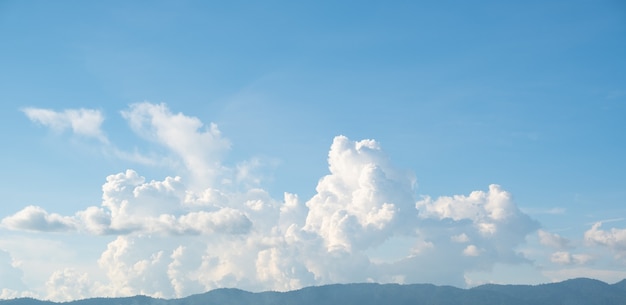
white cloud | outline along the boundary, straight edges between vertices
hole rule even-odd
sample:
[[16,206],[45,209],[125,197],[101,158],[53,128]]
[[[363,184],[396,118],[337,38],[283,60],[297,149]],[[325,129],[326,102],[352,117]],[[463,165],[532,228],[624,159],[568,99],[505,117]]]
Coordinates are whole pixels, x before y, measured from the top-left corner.
[[118,230],[117,231],[111,228],[111,216],[110,212],[102,208],[92,206],[82,211],[77,212],[76,215],[83,225],[84,229],[88,232],[99,235],[122,233],[122,231]]
[[189,228],[205,234],[209,234],[215,232],[233,234],[245,234],[250,231],[252,224],[245,214],[238,210],[230,208],[224,208],[214,212],[206,212],[202,211],[189,213],[180,217],[180,222],[182,226],[183,230]]
[[599,245],[607,247],[613,251],[618,257],[622,258],[626,257],[626,229],[622,229],[612,228],[609,231],[600,229],[603,223],[599,222],[594,224],[591,228],[584,233],[584,237],[587,242],[591,244]]
[[256,186],[261,184],[261,178],[263,178],[259,176],[258,170],[262,164],[259,158],[253,158],[253,159],[246,161],[241,162],[236,165],[235,174],[235,179],[237,183],[244,184],[250,186]]
[[202,257],[195,252],[193,247],[198,245],[196,243],[195,245],[185,246],[180,245],[173,251],[170,257],[172,260],[167,267],[167,274],[170,281],[171,285],[174,290],[176,297],[183,297],[203,290],[202,286],[194,275],[196,268],[200,266]]
[[403,225],[415,216],[413,207],[414,197],[414,177],[391,168],[386,156],[374,140],[352,141],[343,136],[338,136],[334,140],[330,150],[328,159],[330,174],[322,178],[317,185],[317,194],[306,203],[309,210],[304,229],[319,234],[324,240],[328,250],[338,250],[351,252],[354,248],[362,250],[383,242],[396,231],[403,229]]
[[569,245],[570,241],[568,239],[564,238],[559,235],[555,233],[551,233],[543,230],[538,230],[538,234],[539,240],[541,244],[555,249],[565,249],[569,247]]
[[259,251],[256,260],[256,273],[259,281],[266,283],[275,289],[282,291],[298,289],[315,283],[314,275],[306,266],[304,262],[298,259],[298,256],[303,254],[296,252],[292,249],[283,247],[279,248],[275,247]]
[[122,111],[122,115],[129,123],[131,128],[140,136],[164,146],[180,157],[185,167],[191,174],[193,179],[205,187],[211,185],[223,169],[221,163],[221,155],[230,148],[230,142],[222,136],[216,124],[210,124],[207,128],[198,118],[185,116],[183,113],[173,114],[165,104],[151,104],[145,102],[131,105],[129,110]]
[[[445,196],[433,201],[428,197],[418,203],[417,207],[420,211],[421,215],[425,217],[437,217],[441,219],[448,218],[455,220],[468,219],[472,219],[482,225],[486,228],[490,228],[492,224],[518,216],[523,215],[512,202],[509,193],[501,189],[499,185],[491,184],[488,192],[478,191],[474,191],[468,196],[458,196],[449,197]],[[488,230],[483,233],[494,233]]]
[[46,282],[47,298],[56,301],[66,301],[86,298],[91,296],[93,283],[89,279],[87,273],[80,273],[71,268],[65,268],[67,269],[60,270],[53,273]]
[[479,250],[475,245],[468,245],[463,251],[463,255],[468,256],[479,256],[481,252],[480,248]]
[[572,254],[566,251],[559,251],[552,254],[550,260],[554,263],[562,265],[583,265],[587,263],[593,259],[592,255],[584,254]]
[[27,207],[13,215],[5,218],[1,221],[2,226],[12,230],[38,231],[51,232],[70,231],[76,229],[76,224],[73,218],[59,215],[54,213],[50,214],[40,207],[36,206],[27,206]]
[[107,143],[108,141],[101,129],[104,118],[103,114],[98,110],[88,109],[69,109],[58,112],[53,110],[47,109],[29,107],[22,110],[31,121],[41,124],[56,131],[61,132],[69,128],[75,134],[83,136],[96,138],[102,142]]
[[472,240],[477,239],[490,242],[493,246],[498,245],[494,249],[510,249],[524,241],[526,235],[538,228],[538,223],[519,210],[512,200],[511,195],[499,186],[491,184],[488,192],[480,191],[474,191],[468,196],[458,195],[441,197],[435,200],[427,196],[416,203],[416,207],[419,211],[420,219],[439,219],[444,224],[453,224],[460,228],[465,227],[468,231],[455,233],[458,234],[464,233]]
[[107,295],[118,296],[127,296],[141,294],[159,297],[173,294],[169,279],[164,271],[167,267],[168,263],[168,258],[164,255],[166,251],[159,249],[166,245],[155,246],[153,238],[148,236],[141,238],[126,236],[120,236],[115,240],[110,242],[98,261],[98,265],[105,270],[109,280],[108,284],[101,288]]
[[[180,235],[181,234],[210,234],[214,233],[237,234],[244,234],[251,229],[252,224],[244,212],[222,205],[227,204],[229,199],[225,197],[221,204],[211,205],[199,205],[189,204],[189,198],[198,198],[206,195],[210,190],[205,191],[200,195],[194,195],[182,181],[181,177],[167,177],[162,181],[146,181],[133,170],[128,171],[107,177],[107,181],[103,186],[103,199],[102,208],[91,207],[78,214],[87,230],[97,234],[116,234],[138,232]],[[201,207],[205,210],[190,211],[195,207]]]
[[[45,211],[42,207],[29,206],[13,215],[4,218],[1,223],[4,227],[14,230],[37,231],[72,231],[79,230],[97,235],[143,233],[155,233],[167,235],[192,234],[190,235],[219,233],[228,234],[246,234],[252,227],[252,223],[244,211],[225,206],[203,206],[209,210],[191,211],[186,200],[190,193],[179,177],[167,177],[162,181],[146,181],[133,170],[107,177],[107,181],[103,186],[103,199],[101,207],[89,207],[73,216],[63,216]],[[235,198],[235,200],[246,200],[263,204],[264,194],[250,192],[250,199]]]
[[42,108],[28,107],[21,110],[31,121],[42,125],[51,129],[56,132],[61,133],[69,129],[75,134],[87,138],[94,138],[98,140],[103,144],[100,148],[103,155],[145,165],[158,166],[169,165],[173,162],[166,157],[153,153],[147,155],[139,152],[136,148],[134,151],[125,151],[118,148],[110,142],[106,135],[102,130],[102,124],[105,118],[100,110],[90,109],[66,109],[62,111],[56,111]]

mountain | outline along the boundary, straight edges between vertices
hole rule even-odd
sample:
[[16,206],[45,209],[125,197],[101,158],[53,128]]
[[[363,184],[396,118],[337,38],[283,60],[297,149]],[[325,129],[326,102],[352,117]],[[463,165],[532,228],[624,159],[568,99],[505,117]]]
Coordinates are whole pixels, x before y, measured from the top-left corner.
[[[121,298],[94,298],[62,303],[64,305],[245,305],[249,304],[266,305],[311,305],[316,304],[369,305],[387,304],[402,305],[520,305],[622,305],[626,304],[626,280],[611,285],[597,280],[579,278],[556,283],[537,285],[502,285],[488,284],[469,289],[464,289],[448,286],[437,286],[429,284],[413,284],[409,285],[364,283],[358,284],[339,284],[310,287],[288,292],[267,292],[253,293],[238,289],[226,288],[213,290],[206,293],[189,296],[184,298],[168,300],[140,296]],[[61,303],[37,300],[30,297],[0,301],[0,305],[56,305]]]
[[565,304],[569,305],[606,304],[626,304],[626,290],[617,284],[612,285],[596,280],[584,278],[579,278],[556,283],[539,285],[535,286],[519,285],[484,285],[471,289],[487,293],[499,293],[511,297],[521,304]]

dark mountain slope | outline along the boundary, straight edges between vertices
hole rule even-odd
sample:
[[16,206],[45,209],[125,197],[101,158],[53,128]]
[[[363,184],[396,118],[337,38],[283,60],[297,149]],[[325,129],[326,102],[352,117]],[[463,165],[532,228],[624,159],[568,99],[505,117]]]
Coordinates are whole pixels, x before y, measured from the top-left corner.
[[503,294],[511,297],[522,304],[564,304],[573,305],[612,304],[626,304],[626,292],[616,287],[597,280],[582,278],[555,283],[534,286],[524,285],[485,285],[470,289],[474,291],[478,291]]
[[281,293],[275,292],[269,292],[253,293],[238,289],[228,288],[224,288],[220,289],[216,289],[206,293],[194,295],[180,299],[172,300],[166,305],[228,305],[251,304],[279,304],[275,302],[280,300]]
[[626,279],[623,280],[612,285],[613,286],[618,289],[622,291],[626,292]]
[[31,298],[20,298],[18,299],[4,300],[0,301],[0,305],[55,305],[56,303],[48,301],[43,301]]
[[157,299],[146,296],[143,296],[138,296],[131,297],[113,298],[93,298],[81,300],[66,303],[64,304],[79,305],[148,305],[146,304],[155,305],[169,305],[170,300]]

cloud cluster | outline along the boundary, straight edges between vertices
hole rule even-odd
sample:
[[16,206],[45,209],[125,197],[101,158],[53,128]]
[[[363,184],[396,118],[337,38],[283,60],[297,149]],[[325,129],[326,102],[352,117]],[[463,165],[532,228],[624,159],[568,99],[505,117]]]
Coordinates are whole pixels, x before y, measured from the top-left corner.
[[46,288],[46,298],[54,300],[68,300],[83,299],[92,296],[92,284],[88,277],[88,274],[84,273],[80,273],[74,269],[70,268],[66,268],[64,269],[53,272],[46,282],[45,284]]
[[575,248],[571,244],[570,240],[555,233],[551,233],[543,230],[538,230],[537,234],[539,238],[539,243],[555,251],[550,256],[550,262],[560,265],[585,265],[593,260],[593,256],[588,254],[582,254],[572,253],[566,250]]
[[[524,242],[525,236],[539,228],[538,223],[519,210],[512,200],[511,194],[502,189],[499,185],[492,184],[487,191],[475,191],[466,196],[461,195],[441,197],[435,200],[426,196],[415,204],[420,213],[420,218],[424,220],[435,219],[440,221],[431,227],[450,233],[450,241],[457,244],[467,245],[462,252],[467,256],[485,255],[511,262],[523,260],[514,250],[516,246]],[[435,234],[429,227],[430,234]]]
[[[136,134],[168,149],[185,170],[183,175],[148,181],[133,169],[108,176],[102,187],[102,203],[67,216],[50,213],[39,207],[30,206],[2,220],[2,226],[9,229],[46,232],[59,231],[114,237],[103,249],[96,265],[102,276],[66,268],[55,271],[45,284],[49,299],[68,299],[97,295],[115,296],[141,294],[163,297],[178,297],[219,287],[237,287],[253,290],[289,290],[309,285],[339,282],[428,282],[463,285],[465,272],[488,270],[497,263],[516,264],[529,261],[516,249],[539,224],[518,209],[510,194],[497,185],[490,185],[488,190],[437,198],[417,197],[415,175],[394,166],[376,140],[353,141],[344,136],[335,136],[328,154],[328,174],[319,180],[315,195],[303,202],[296,194],[285,193],[281,199],[272,198],[266,190],[249,186],[251,172],[245,172],[246,180],[221,162],[230,145],[213,123],[207,127],[197,118],[172,113],[164,104],[140,103],[121,113]],[[71,111],[49,113],[30,108],[26,113],[32,119],[53,128],[68,126]],[[372,251],[392,246],[394,257],[372,257]],[[101,134],[77,127],[75,133]],[[560,240],[547,236],[546,242],[558,244]],[[583,259],[571,255],[570,261]],[[569,257],[555,257],[561,262]]]
[[188,193],[180,177],[168,177],[163,181],[153,181],[147,182],[133,170],[127,170],[126,172],[108,176],[103,188],[103,199],[101,207],[92,206],[71,216],[63,216],[45,211],[42,207],[29,206],[2,220],[1,224],[8,229],[45,232],[80,231],[98,235],[145,233],[152,233],[164,235],[173,235],[228,234],[246,234],[251,228],[252,224],[244,211],[225,206],[206,204],[201,211],[193,209],[194,202],[187,198]]

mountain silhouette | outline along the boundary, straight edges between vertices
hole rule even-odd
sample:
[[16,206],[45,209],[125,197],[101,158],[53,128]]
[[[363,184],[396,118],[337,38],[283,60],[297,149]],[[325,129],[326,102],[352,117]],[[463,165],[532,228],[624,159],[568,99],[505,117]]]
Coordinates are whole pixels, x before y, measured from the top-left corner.
[[255,293],[233,288],[223,288],[178,299],[167,300],[141,296],[118,298],[93,298],[61,303],[37,300],[32,298],[22,298],[0,301],[0,305],[174,305],[305,305],[322,304],[367,305],[392,304],[397,305],[508,305],[626,305],[626,279],[612,285],[601,281],[584,278],[579,278],[556,283],[537,285],[504,285],[488,284],[468,289],[464,289],[448,286],[438,286],[430,284],[377,284],[373,283],[341,284],[308,287],[288,292],[263,292]]

